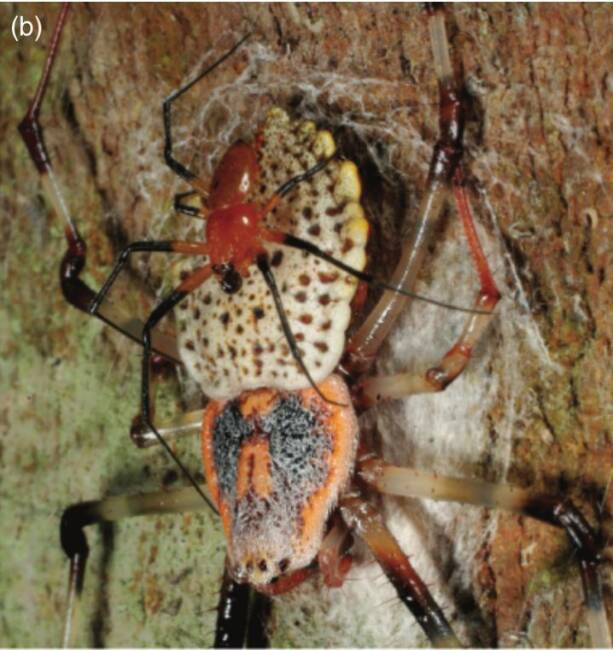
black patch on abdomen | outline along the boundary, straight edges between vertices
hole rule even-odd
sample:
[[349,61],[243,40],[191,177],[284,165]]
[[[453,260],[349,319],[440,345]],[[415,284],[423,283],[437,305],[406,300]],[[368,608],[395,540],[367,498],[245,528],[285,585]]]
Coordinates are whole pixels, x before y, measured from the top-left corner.
[[303,498],[323,483],[328,472],[328,457],[332,447],[331,441],[329,436],[314,413],[305,409],[296,396],[292,395],[281,401],[261,422],[262,431],[269,436],[273,482],[277,489],[300,493]]
[[293,510],[292,503],[301,502],[323,484],[329,471],[328,462],[333,443],[330,433],[325,429],[321,418],[304,407],[296,395],[286,393],[266,416],[246,419],[241,414],[238,401],[231,401],[213,422],[213,454],[218,483],[224,499],[233,507],[235,499],[235,490],[239,455],[242,444],[254,433],[268,438],[271,461],[270,469],[273,485],[273,498],[285,502],[289,510]]
[[213,455],[219,488],[225,499],[234,500],[239,451],[242,444],[253,432],[253,427],[250,421],[245,420],[239,409],[238,403],[235,399],[227,405],[214,421],[213,430]]

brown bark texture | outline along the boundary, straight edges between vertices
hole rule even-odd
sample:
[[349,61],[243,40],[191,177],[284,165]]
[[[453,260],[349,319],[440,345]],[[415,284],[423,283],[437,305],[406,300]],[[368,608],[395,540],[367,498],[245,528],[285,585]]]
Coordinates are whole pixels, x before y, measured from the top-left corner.
[[[386,459],[434,472],[506,482],[570,496],[607,540],[611,535],[612,409],[613,272],[612,46],[613,8],[607,4],[448,5],[446,19],[454,65],[464,79],[469,97],[465,159],[470,195],[484,247],[503,296],[491,325],[468,370],[442,394],[416,397],[380,407],[363,419]],[[41,120],[58,180],[89,247],[87,278],[100,287],[121,247],[133,240],[197,236],[200,225],[172,211],[173,194],[188,188],[163,164],[162,100],[249,31],[250,38],[241,50],[182,99],[175,112],[177,155],[209,181],[216,162],[233,140],[252,137],[268,108],[276,105],[334,131],[342,153],[357,163],[363,179],[365,207],[372,222],[371,269],[381,275],[390,274],[402,239],[416,215],[438,129],[437,94],[425,12],[417,4],[73,5]],[[138,403],[139,348],[63,303],[56,271],[64,248],[61,217],[52,214],[16,128],[35,89],[58,8],[47,4],[0,7],[1,169],[0,486],[0,645],[56,645],[60,639],[67,567],[57,539],[59,515],[68,504],[111,494],[177,487],[182,481],[160,450],[134,450],[126,434]],[[447,506],[388,498],[379,501],[390,526],[467,644],[516,646],[586,646],[589,642],[578,570],[564,532],[526,518],[458,505]],[[141,518],[89,533],[92,555],[79,624],[80,643],[121,646],[210,645],[225,547],[219,523],[210,515]],[[274,601],[270,630],[275,646],[408,646],[428,643],[364,548],[357,543],[355,564],[343,589],[329,590],[317,579]],[[465,316],[415,303],[386,343],[377,364],[381,372],[428,367],[455,341]],[[479,286],[453,206],[449,207],[418,288],[422,294],[469,306]],[[136,256],[114,295],[143,316],[173,280],[166,255]],[[199,401],[198,393],[183,376],[163,389],[163,407],[170,413]],[[13,42],[10,26],[16,15],[43,21],[42,39]],[[195,475],[200,475],[197,439],[178,444]],[[607,605],[611,613],[611,565],[605,550],[603,569]]]

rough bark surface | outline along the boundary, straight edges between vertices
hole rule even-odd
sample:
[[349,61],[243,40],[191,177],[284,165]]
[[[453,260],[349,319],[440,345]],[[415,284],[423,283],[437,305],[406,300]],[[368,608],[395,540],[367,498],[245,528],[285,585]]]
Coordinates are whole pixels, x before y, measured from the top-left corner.
[[[611,423],[613,307],[612,241],[613,211],[611,5],[468,5],[450,6],[447,21],[455,64],[462,68],[470,100],[466,158],[473,202],[505,300],[469,374],[449,389],[451,397],[430,396],[432,406],[461,404],[473,381],[493,386],[486,412],[474,416],[484,441],[476,457],[450,443],[438,444],[397,438],[411,435],[401,407],[384,407],[377,417],[387,456],[441,472],[479,476],[569,494],[594,524],[601,508],[606,539],[610,534],[611,495],[605,496],[613,466]],[[338,130],[343,152],[357,160],[365,181],[365,201],[374,223],[373,265],[387,273],[397,252],[402,221],[414,219],[437,130],[437,93],[425,17],[417,6],[389,5],[98,5],[73,7],[42,119],[57,175],[89,246],[88,279],[100,287],[118,250],[128,241],[178,235],[183,217],[172,215],[172,194],[185,188],[163,164],[161,100],[249,30],[250,43],[224,67],[204,80],[176,112],[179,153],[209,178],[212,166],[233,139],[251,136],[266,107],[276,104]],[[0,7],[0,171],[0,276],[2,284],[0,343],[0,522],[0,645],[55,645],[60,637],[67,567],[57,540],[58,517],[69,503],[110,494],[178,486],[180,482],[161,451],[132,449],[126,432],[137,407],[139,349],[63,303],[56,271],[64,249],[62,224],[40,197],[40,183],[15,130],[37,83],[57,8],[46,5]],[[467,525],[462,506],[440,518],[436,512],[388,499],[383,506],[401,537],[400,516],[415,515],[422,548],[406,548],[410,555],[430,558],[425,569],[465,642],[525,646],[583,646],[588,644],[579,576],[564,533],[521,517],[473,510]],[[204,514],[131,521],[89,533],[92,554],[79,630],[81,642],[117,646],[210,644],[225,545],[217,522]],[[271,626],[274,645],[410,645],[427,643],[388,591],[379,591],[383,579],[362,552],[364,569],[340,591],[327,591],[317,580],[276,601]],[[424,293],[467,305],[477,286],[451,209],[421,286]],[[136,260],[116,294],[143,315],[169,279],[163,255]],[[41,17],[44,29],[40,42],[11,40],[10,25],[16,14]],[[462,319],[442,335],[446,314],[435,314],[433,333],[439,355],[453,340]],[[382,354],[381,367],[397,367],[408,344],[398,334]],[[457,241],[457,275],[433,277]],[[166,390],[165,409],[184,408],[186,396],[178,384]],[[180,443],[195,474],[199,472],[197,441]],[[611,612],[610,567],[604,564],[605,590]]]

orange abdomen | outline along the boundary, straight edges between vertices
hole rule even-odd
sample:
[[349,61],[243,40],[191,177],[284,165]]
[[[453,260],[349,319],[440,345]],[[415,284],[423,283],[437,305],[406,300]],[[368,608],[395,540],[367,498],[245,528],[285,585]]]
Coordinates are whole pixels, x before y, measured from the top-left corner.
[[221,514],[228,545],[230,568],[235,579],[264,587],[275,578],[306,567],[313,561],[320,547],[329,514],[336,505],[340,493],[348,482],[353,466],[358,434],[358,426],[348,390],[342,379],[333,375],[319,385],[320,390],[330,400],[347,406],[338,406],[325,401],[312,389],[290,392],[262,389],[243,393],[238,399],[226,402],[210,402],[205,412],[202,435],[205,476],[213,499]]

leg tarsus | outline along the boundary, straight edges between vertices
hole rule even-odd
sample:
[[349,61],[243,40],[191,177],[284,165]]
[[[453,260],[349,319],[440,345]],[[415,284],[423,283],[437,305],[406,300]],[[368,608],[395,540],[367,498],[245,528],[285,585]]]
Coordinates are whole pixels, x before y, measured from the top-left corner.
[[76,554],[70,557],[70,563],[67,604],[66,609],[63,635],[62,640],[62,648],[69,648],[75,646],[76,626],[78,611],[84,580],[87,559],[87,555]]
[[368,485],[382,493],[413,498],[423,498],[473,504],[479,506],[499,508],[532,517],[565,530],[578,557],[590,630],[595,647],[611,647],[611,636],[604,605],[600,573],[598,569],[602,559],[601,554],[602,540],[583,515],[569,499],[539,494],[527,489],[473,479],[460,479],[431,474],[410,468],[399,467],[389,464],[364,450],[359,453],[355,474]]

